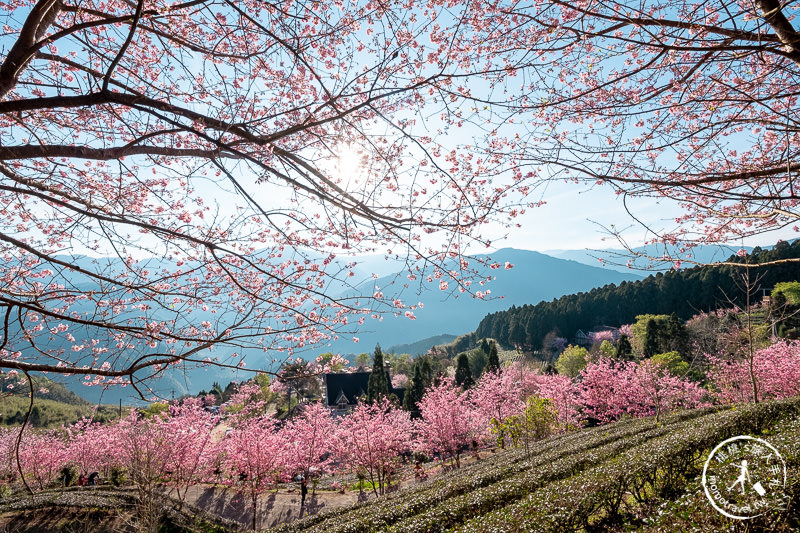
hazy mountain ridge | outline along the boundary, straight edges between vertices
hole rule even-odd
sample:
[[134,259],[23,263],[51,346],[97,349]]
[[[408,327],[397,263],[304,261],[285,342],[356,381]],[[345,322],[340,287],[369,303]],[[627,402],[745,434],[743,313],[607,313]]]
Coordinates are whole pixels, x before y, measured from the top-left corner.
[[389,353],[403,354],[404,353],[410,354],[414,356],[424,354],[432,347],[450,343],[455,340],[459,336],[448,334],[441,334],[435,336],[429,337],[413,343],[396,345],[388,348],[385,351]]
[[[754,247],[728,246],[698,246],[689,250],[681,251],[680,247],[668,245],[653,244],[646,246],[633,248],[634,256],[626,250],[613,248],[605,249],[563,249],[547,250],[542,253],[561,259],[570,260],[589,265],[620,272],[645,271],[641,277],[646,277],[650,272],[670,270],[675,264],[671,261],[664,261],[650,262],[647,257],[660,258],[666,254],[670,257],[682,261],[685,266],[691,266],[696,263],[705,264],[723,261],[743,248],[749,253],[753,252]],[[762,249],[768,249],[772,246],[766,246]],[[632,265],[627,265],[629,259]]]
[[414,310],[415,320],[406,319],[401,309],[396,317],[386,313],[381,322],[367,320],[357,335],[360,341],[357,345],[348,338],[330,343],[330,351],[351,354],[371,352],[375,345],[390,346],[415,343],[419,340],[445,333],[458,334],[474,330],[485,314],[505,309],[513,305],[522,305],[557,298],[566,294],[585,291],[612,283],[641,279],[643,276],[636,272],[619,272],[573,261],[555,258],[539,252],[506,248],[478,258],[503,265],[507,262],[514,266],[509,269],[502,268],[495,270],[486,267],[486,275],[496,278],[482,286],[472,285],[474,290],[491,291],[485,299],[476,298],[473,294],[439,290],[438,282],[421,284],[418,280],[412,285],[403,273],[379,278],[363,288],[362,293],[377,287],[387,296],[396,295],[407,305],[423,302],[423,308]]
[[[506,262],[515,265],[510,269],[487,269],[480,274],[496,278],[482,286],[475,284],[474,290],[491,291],[486,299],[475,298],[472,294],[439,290],[438,279],[431,283],[409,282],[402,262],[392,261],[383,262],[383,256],[367,256],[363,265],[357,265],[354,270],[359,278],[368,270],[380,272],[382,267],[398,269],[398,273],[374,279],[371,275],[357,289],[361,294],[372,295],[375,285],[389,298],[398,297],[409,306],[421,301],[424,306],[414,311],[415,321],[403,316],[404,309],[398,309],[398,317],[386,312],[381,321],[368,318],[355,334],[341,336],[338,340],[312,347],[297,354],[309,360],[326,351],[350,354],[370,352],[378,342],[383,346],[414,345],[420,340],[444,334],[458,334],[474,330],[485,315],[511,306],[539,302],[613,283],[642,278],[636,271],[621,272],[553,257],[537,252],[505,248],[489,254],[490,260],[504,266]],[[185,370],[168,369],[154,386],[159,394],[168,398],[209,388],[214,381],[225,383],[233,379],[245,379],[252,374],[211,367]],[[98,387],[84,387],[83,376],[58,379],[75,393],[92,401],[116,402],[118,398],[128,399],[133,392],[131,387],[123,388],[115,387],[105,391]],[[270,370],[272,355],[255,351],[246,354],[247,368]],[[224,357],[225,348],[221,347],[208,354]],[[356,295],[356,290],[342,288],[343,294]],[[353,336],[359,337],[359,343],[353,342]],[[170,268],[160,260],[160,266]],[[482,255],[479,259],[486,260],[488,256]],[[276,354],[280,361],[284,354]]]

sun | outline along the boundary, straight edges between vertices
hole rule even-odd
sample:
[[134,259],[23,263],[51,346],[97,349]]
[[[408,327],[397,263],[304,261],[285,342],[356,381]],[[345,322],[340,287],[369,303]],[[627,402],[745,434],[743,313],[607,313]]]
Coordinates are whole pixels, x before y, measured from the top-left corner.
[[364,170],[365,164],[365,153],[355,146],[348,144],[343,144],[336,151],[337,154],[335,158],[334,167],[335,173],[342,182],[355,182]]

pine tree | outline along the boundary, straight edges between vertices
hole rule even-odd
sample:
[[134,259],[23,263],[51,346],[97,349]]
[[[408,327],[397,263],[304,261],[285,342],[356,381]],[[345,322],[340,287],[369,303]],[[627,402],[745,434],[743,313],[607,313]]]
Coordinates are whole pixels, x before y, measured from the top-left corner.
[[416,359],[414,367],[414,375],[405,393],[403,401],[403,409],[411,413],[412,418],[419,418],[419,412],[418,403],[422,398],[426,389],[426,378],[423,373],[424,359]]
[[481,343],[480,347],[483,352],[487,355],[491,354],[490,353],[490,347],[488,342],[486,338],[484,338]]
[[422,361],[421,369],[423,380],[423,391],[432,385],[434,376],[433,368],[430,360],[426,355]]
[[455,375],[455,382],[465,390],[472,387],[475,384],[469,364],[469,360],[467,354],[462,352],[457,359],[457,367]]
[[386,376],[386,372],[384,366],[384,358],[380,346],[376,345],[374,356],[372,372],[369,377],[367,387],[367,402],[373,403],[382,397],[387,397],[389,393],[389,384]]
[[500,368],[500,363],[496,343],[492,343],[489,352],[489,356],[488,361],[486,367],[486,372],[497,372]]
[[660,352],[676,351],[682,354],[686,353],[687,338],[685,323],[673,312],[669,317],[664,326],[662,338],[662,346],[660,346]]
[[643,355],[644,358],[649,358],[659,352],[660,344],[660,330],[659,326],[654,319],[650,318],[646,325],[645,342],[644,340]]
[[618,340],[616,350],[616,358],[622,360],[632,360],[633,358],[632,347],[629,339],[626,334],[621,334]]

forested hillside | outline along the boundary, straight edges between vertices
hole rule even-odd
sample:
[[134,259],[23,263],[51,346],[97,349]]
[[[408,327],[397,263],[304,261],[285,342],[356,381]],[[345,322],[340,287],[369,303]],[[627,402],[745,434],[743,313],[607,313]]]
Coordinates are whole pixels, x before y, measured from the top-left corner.
[[[72,392],[62,384],[51,380],[45,376],[31,376],[35,403],[31,411],[29,422],[34,428],[56,428],[74,423],[84,418],[91,418],[96,422],[102,422],[120,417],[121,412],[117,407],[108,405],[94,405]],[[30,389],[27,380],[18,374],[12,372],[0,376],[0,426],[17,426],[24,422],[29,406]]]
[[[571,339],[578,329],[588,330],[596,326],[618,326],[633,322],[638,314],[674,314],[686,320],[700,311],[735,305],[743,306],[746,298],[742,276],[749,270],[749,277],[753,285],[751,294],[760,300],[763,290],[771,290],[777,282],[798,280],[800,272],[796,262],[762,267],[755,266],[748,269],[729,265],[696,267],[655,274],[643,280],[631,282],[624,281],[618,285],[610,284],[591,290],[532,305],[517,307],[487,315],[480,323],[473,338],[493,338],[506,346],[523,346],[535,350],[542,346],[543,338],[551,331]],[[757,247],[746,257],[731,256],[728,262],[757,264],[784,259],[800,257],[800,239],[791,243],[782,241],[768,251]]]

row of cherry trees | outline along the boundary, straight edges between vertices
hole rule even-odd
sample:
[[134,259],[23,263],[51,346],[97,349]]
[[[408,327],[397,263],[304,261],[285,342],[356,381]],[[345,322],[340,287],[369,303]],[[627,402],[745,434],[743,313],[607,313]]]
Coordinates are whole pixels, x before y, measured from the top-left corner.
[[[363,403],[347,416],[336,420],[322,404],[308,404],[294,419],[281,423],[266,414],[258,385],[246,384],[221,408],[221,416],[203,409],[208,400],[187,399],[156,416],[144,417],[134,414],[109,425],[84,421],[57,432],[26,431],[21,438],[18,467],[14,452],[18,430],[0,432],[0,479],[17,480],[20,467],[30,488],[38,491],[59,480],[63,466],[74,465],[84,474],[97,470],[107,477],[115,467],[126,470],[142,501],[153,503],[164,484],[171,487],[182,501],[191,486],[202,483],[219,483],[240,486],[257,510],[259,495],[296,476],[312,477],[323,472],[352,472],[369,481],[378,495],[385,490],[403,457],[412,452],[443,455],[459,466],[461,453],[472,445],[496,441],[503,443],[503,435],[494,434],[492,420],[504,421],[525,410],[527,396],[549,398],[557,428],[578,427],[588,421],[609,422],[624,416],[657,416],[674,409],[750,400],[751,381],[748,363],[716,361],[709,372],[709,387],[701,388],[697,383],[670,374],[668,368],[650,360],[637,362],[602,359],[588,364],[575,379],[562,375],[544,375],[520,365],[485,373],[474,387],[465,391],[446,376],[430,387],[418,405],[421,418],[413,421],[409,414],[384,400],[371,404]],[[762,399],[779,398],[800,394],[800,343],[778,343],[755,353],[754,370]],[[226,426],[217,425],[222,417]]]

